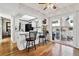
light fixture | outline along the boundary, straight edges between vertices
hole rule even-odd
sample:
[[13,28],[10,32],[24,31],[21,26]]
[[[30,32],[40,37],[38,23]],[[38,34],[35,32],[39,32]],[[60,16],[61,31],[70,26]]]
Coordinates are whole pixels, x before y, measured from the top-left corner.
[[73,20],[70,20],[70,23],[73,23]]
[[64,20],[68,21],[70,19],[69,16]]
[[54,5],[56,4],[50,3],[38,3],[46,6],[42,9],[45,10],[49,8],[54,9],[58,8]]

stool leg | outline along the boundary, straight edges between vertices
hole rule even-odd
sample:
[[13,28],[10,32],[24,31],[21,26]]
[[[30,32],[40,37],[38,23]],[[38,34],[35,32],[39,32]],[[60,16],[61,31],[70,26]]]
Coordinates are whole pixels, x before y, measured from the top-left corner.
[[29,53],[30,45],[30,41],[28,41],[28,51]]
[[35,40],[34,41],[34,45],[36,51],[36,49]]
[[26,48],[27,50],[28,41],[26,44]]
[[40,37],[39,39],[39,45],[40,43]]
[[44,46],[44,41],[45,43],[44,39],[45,38],[42,38],[43,44]]
[[46,38],[45,36],[45,43],[47,43]]
[[32,42],[32,46],[34,46],[33,41]]

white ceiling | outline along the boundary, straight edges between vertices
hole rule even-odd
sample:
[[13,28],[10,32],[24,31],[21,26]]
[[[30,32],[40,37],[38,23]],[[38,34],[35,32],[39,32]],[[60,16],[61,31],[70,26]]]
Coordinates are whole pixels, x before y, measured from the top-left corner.
[[18,8],[18,4],[12,3],[0,3],[0,13],[9,15],[13,15],[12,14],[17,12]]
[[39,4],[35,3],[37,4],[32,3],[30,4],[25,4],[25,5],[30,7],[38,11],[44,15],[49,16],[61,11],[61,9],[67,8],[68,7],[74,4],[70,3],[56,3],[58,4],[54,3],[53,4],[57,7],[56,11],[55,9],[50,9],[52,8],[45,10],[42,9],[45,7],[45,4]]
[[[58,8],[56,10],[52,9],[43,10],[43,9],[45,5],[40,5],[37,3],[22,3],[24,4],[20,3],[0,3],[0,14],[2,14],[11,15],[11,16],[16,14],[19,13],[23,15],[25,14],[28,15],[37,16],[42,17],[40,16],[44,17],[43,16],[49,17],[53,15],[61,14],[63,12],[67,12],[73,10],[79,9],[79,4],[67,3],[56,3],[58,4],[52,3]],[[74,8],[75,7],[77,8]]]

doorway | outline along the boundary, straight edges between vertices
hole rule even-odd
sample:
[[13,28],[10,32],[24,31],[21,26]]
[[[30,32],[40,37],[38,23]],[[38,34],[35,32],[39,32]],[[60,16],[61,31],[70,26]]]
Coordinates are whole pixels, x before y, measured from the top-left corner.
[[1,37],[0,42],[1,43],[0,46],[0,52],[1,50],[0,55],[7,55],[11,50],[10,51],[11,41],[11,20],[5,17],[1,17],[0,22],[1,20],[0,27],[1,33],[0,31],[1,36],[0,37]]

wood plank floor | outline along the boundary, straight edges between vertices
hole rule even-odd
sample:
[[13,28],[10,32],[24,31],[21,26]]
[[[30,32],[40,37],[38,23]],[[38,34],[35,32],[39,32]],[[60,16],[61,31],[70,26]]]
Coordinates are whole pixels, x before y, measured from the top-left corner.
[[49,42],[46,44],[45,45],[41,44],[39,45],[41,46],[37,45],[37,49],[35,50],[34,48],[30,49],[29,53],[27,50],[27,49],[21,51],[17,49],[16,44],[13,44],[10,40],[10,38],[6,38],[6,41],[5,38],[3,42],[0,46],[0,55],[3,56],[79,56],[79,49],[78,49],[64,45],[56,43]]

